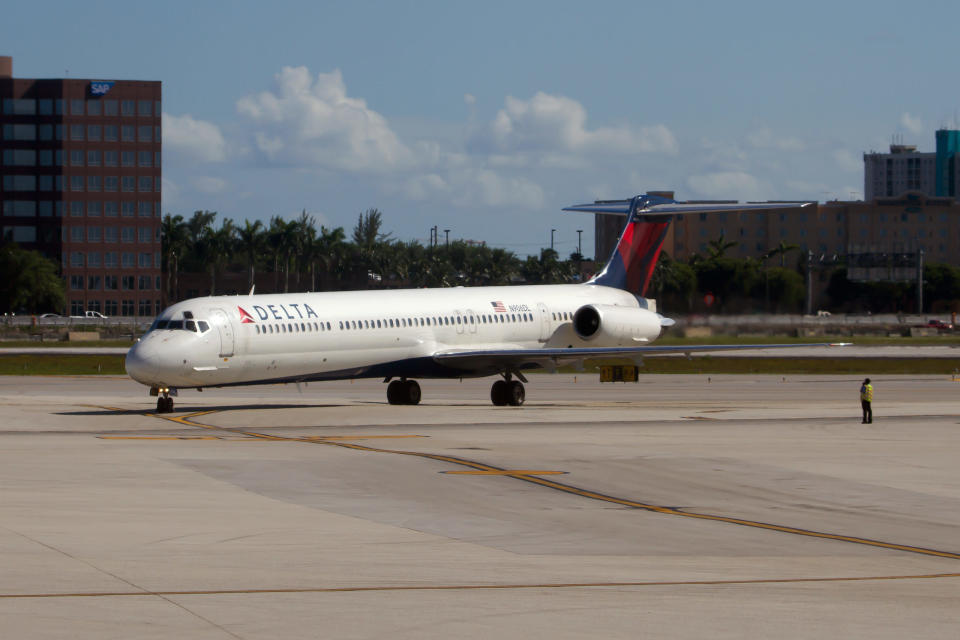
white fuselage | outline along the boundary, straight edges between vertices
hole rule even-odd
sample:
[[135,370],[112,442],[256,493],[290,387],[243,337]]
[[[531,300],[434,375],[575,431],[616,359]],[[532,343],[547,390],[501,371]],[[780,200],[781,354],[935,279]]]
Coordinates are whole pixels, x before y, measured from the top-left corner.
[[572,328],[573,313],[586,304],[631,308],[644,321],[589,343],[593,347],[647,344],[660,334],[659,316],[643,308],[634,294],[613,288],[583,284],[528,286],[390,290],[205,297],[179,302],[163,311],[153,328],[129,350],[126,370],[135,380],[153,387],[185,388],[268,382],[381,376],[419,378],[488,375],[494,371],[456,371],[433,362],[434,354],[462,351],[580,347],[589,346]]

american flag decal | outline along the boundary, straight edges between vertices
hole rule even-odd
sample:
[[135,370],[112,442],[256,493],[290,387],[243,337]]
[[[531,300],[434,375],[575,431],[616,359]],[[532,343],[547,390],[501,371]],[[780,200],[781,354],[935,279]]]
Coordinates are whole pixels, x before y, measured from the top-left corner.
[[507,311],[502,301],[492,301],[491,304],[495,312],[500,313],[506,313]]
[[242,324],[251,323],[255,323],[255,321],[251,315],[245,310],[241,307],[237,306],[240,313],[241,322]]

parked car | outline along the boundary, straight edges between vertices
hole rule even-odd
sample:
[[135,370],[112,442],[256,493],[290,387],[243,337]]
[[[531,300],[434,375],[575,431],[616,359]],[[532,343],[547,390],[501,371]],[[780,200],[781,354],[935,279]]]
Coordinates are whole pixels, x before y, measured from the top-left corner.
[[927,326],[930,327],[945,330],[951,330],[954,328],[952,324],[936,319],[928,320]]
[[50,319],[59,318],[61,317],[59,313],[45,313],[40,316],[40,318],[46,319]]
[[82,315],[71,315],[70,317],[74,319],[106,319],[108,317],[97,311],[88,310]]

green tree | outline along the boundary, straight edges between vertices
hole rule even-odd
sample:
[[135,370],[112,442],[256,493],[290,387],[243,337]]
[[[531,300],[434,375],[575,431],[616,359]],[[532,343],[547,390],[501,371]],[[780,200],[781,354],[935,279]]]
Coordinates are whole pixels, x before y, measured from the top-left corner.
[[255,266],[261,254],[266,246],[266,239],[262,222],[258,220],[251,224],[250,220],[245,220],[243,228],[237,228],[237,247],[245,258],[248,270],[248,291],[253,289],[255,282]]
[[161,221],[162,253],[163,269],[166,274],[166,306],[179,299],[178,279],[180,263],[189,246],[188,227],[181,215],[172,216],[169,212]]
[[25,250],[12,243],[4,246],[0,251],[0,308],[12,312],[24,311],[33,314],[48,311],[63,312],[65,305],[64,281],[57,274],[57,264],[46,258],[36,251]]

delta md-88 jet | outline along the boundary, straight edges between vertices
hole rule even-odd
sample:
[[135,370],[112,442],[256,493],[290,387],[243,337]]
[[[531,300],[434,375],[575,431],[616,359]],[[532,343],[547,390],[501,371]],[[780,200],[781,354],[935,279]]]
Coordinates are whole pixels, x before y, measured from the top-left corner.
[[648,194],[625,200],[572,206],[564,210],[628,216],[615,251],[601,272],[587,282],[580,284],[325,292],[204,297],[179,302],[165,309],[126,355],[126,372],[157,396],[157,412],[171,412],[178,389],[383,377],[389,404],[418,404],[422,395],[417,379],[498,376],[489,393],[493,404],[519,406],[525,401],[524,372],[577,364],[586,359],[623,358],[638,360],[645,355],[813,345],[655,346],[651,344],[672,321],[656,312],[656,302],[644,297],[669,226],[675,215],[751,209],[798,208],[801,204],[686,204]]

